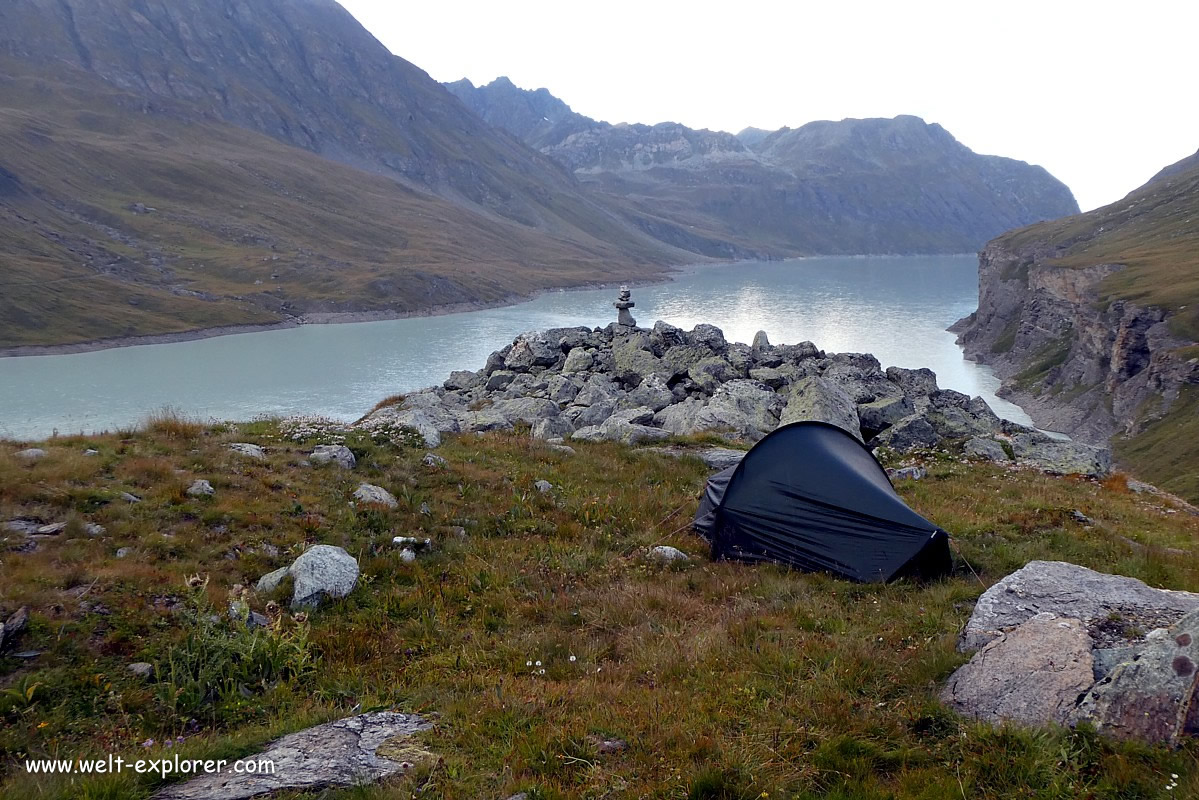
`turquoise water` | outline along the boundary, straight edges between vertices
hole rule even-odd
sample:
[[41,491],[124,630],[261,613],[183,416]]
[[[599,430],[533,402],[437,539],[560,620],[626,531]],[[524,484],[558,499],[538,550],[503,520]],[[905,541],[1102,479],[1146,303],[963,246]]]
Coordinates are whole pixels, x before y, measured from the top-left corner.
[[[438,383],[454,369],[480,369],[488,355],[526,330],[575,325],[602,326],[615,319],[616,288],[551,293],[515,306],[434,317],[305,327],[76,354],[0,359],[0,437],[41,438],[54,433],[92,432],[134,424],[166,406],[199,419],[249,419],[259,415],[318,414],[341,419],[357,418],[384,396]],[[729,340],[748,342],[760,328],[777,344],[809,340],[827,351],[871,352],[886,366],[929,367],[937,373],[941,386],[984,397],[1000,415],[1029,425],[1028,417],[1018,408],[993,396],[999,382],[985,368],[965,360],[946,327],[975,309],[977,301],[977,260],[972,256],[943,257],[832,257],[773,262],[750,262],[685,271],[673,282],[634,289],[635,317],[646,328],[659,318],[686,329],[701,321],[721,326]]]

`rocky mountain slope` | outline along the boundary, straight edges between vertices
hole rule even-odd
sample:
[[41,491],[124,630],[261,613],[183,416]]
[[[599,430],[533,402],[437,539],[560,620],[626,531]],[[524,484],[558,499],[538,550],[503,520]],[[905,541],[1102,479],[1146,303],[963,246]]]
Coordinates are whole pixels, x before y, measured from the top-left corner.
[[[479,88],[463,80],[448,87],[484,119],[521,137],[607,195],[631,201],[639,214],[635,221],[660,239],[701,252],[720,254],[731,246],[770,255],[856,253],[972,252],[997,233],[1079,211],[1069,190],[1042,168],[1002,157],[976,155],[939,126],[913,117],[811,123],[800,128],[767,132],[750,128],[739,134],[695,130],[671,122],[654,125],[610,125],[575,113],[543,89],[522,92],[505,78]],[[678,232],[697,232],[703,241],[688,241]]]
[[1133,468],[1168,488],[1193,498],[1199,496],[1199,449],[1194,446],[1199,407],[1199,228],[1199,160],[1194,156],[1168,168],[1122,200],[1089,213],[1013,231],[990,242],[980,256],[980,309],[954,326],[969,357],[993,366],[1005,380],[1003,392],[1024,406],[1042,426],[1060,430],[1087,441],[1103,442],[1114,436],[1117,453]]
[[401,314],[453,303],[495,302],[542,287],[657,274],[664,263],[693,259],[650,239],[553,161],[479,119],[418,68],[391,54],[333,0],[191,0],[169,3],[111,0],[13,0],[0,5],[0,284],[0,346],[65,342],[231,324],[271,322],[313,312],[372,311]]

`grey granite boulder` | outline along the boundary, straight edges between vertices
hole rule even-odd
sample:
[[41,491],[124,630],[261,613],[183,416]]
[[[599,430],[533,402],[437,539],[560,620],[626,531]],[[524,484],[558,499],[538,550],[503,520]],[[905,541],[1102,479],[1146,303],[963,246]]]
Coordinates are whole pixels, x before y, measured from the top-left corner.
[[574,347],[568,353],[562,368],[563,373],[578,373],[585,372],[591,368],[593,364],[593,357],[584,347]]
[[613,399],[595,401],[587,405],[572,405],[563,411],[562,416],[576,428],[600,425],[616,411],[617,401]]
[[648,336],[640,334],[625,337],[614,343],[612,350],[615,376],[625,384],[634,387],[638,385],[649,375],[669,376],[669,370],[651,350]]
[[542,420],[558,416],[560,410],[556,402],[548,399],[531,397],[519,397],[510,399],[498,400],[490,407],[490,411],[501,416],[508,421],[509,425],[521,422],[532,425]]
[[689,561],[687,554],[671,546],[659,545],[649,549],[647,556],[652,560],[662,563],[673,563],[677,562],[682,563]]
[[291,604],[293,608],[318,605],[323,599],[345,597],[355,588],[359,572],[357,561],[342,548],[328,545],[314,545],[298,557],[290,566],[276,570],[260,578],[255,589],[260,592],[271,592],[289,575],[293,580],[293,590]]
[[215,494],[215,490],[208,480],[201,479],[197,479],[186,489],[186,494],[193,497],[200,497],[211,496]]
[[693,431],[710,430],[731,430],[739,437],[756,440],[779,425],[780,414],[784,406],[784,400],[766,385],[752,380],[734,379],[720,386],[706,405],[696,415]]
[[250,443],[238,442],[240,443],[232,443],[228,445],[228,449],[233,452],[244,457],[260,461],[265,460],[266,454],[262,447],[258,445]]
[[681,402],[670,405],[655,414],[655,425],[671,433],[682,435],[690,434],[699,430],[699,416],[705,405],[704,401],[694,398],[688,398]]
[[687,340],[689,344],[700,346],[719,354],[727,350],[728,344],[721,329],[713,325],[707,324],[697,324],[687,335]]
[[1100,477],[1105,476],[1110,472],[1111,464],[1110,450],[1077,442],[1055,440],[1036,432],[1016,434],[1011,440],[1014,453],[1017,461],[1049,472],[1061,474],[1077,474]]
[[309,457],[313,463],[331,463],[346,469],[354,469],[356,465],[356,459],[352,451],[344,445],[317,445]]
[[423,408],[406,408],[393,410],[385,416],[391,423],[409,428],[417,432],[423,439],[425,446],[435,448],[441,445],[441,432],[432,414]]
[[800,421],[813,420],[829,423],[845,430],[860,441],[862,440],[856,404],[841,387],[820,377],[808,376],[791,385],[786,405],[781,415],[780,426]]
[[368,483],[362,483],[353,494],[354,499],[360,503],[366,505],[382,506],[391,509],[398,508],[398,502],[394,496],[384,488]]
[[665,408],[673,402],[674,398],[664,379],[658,374],[650,374],[645,377],[636,388],[632,389],[621,402],[631,407],[647,406],[652,408],[655,412]]
[[942,701],[961,713],[990,723],[1015,722],[1030,725],[1040,725],[1049,722],[1065,724],[1073,713],[1078,699],[1094,682],[1090,638],[1084,625],[1075,619],[1042,612],[991,641],[953,674],[941,694]]
[[484,385],[485,390],[493,392],[503,390],[513,382],[517,373],[509,370],[497,370],[489,375]]
[[551,344],[541,332],[530,332],[520,336],[514,341],[511,349],[504,360],[504,368],[516,372],[526,372],[534,366],[549,366],[556,363],[560,355],[556,342]]
[[621,395],[620,389],[615,382],[606,376],[592,373],[586,380],[581,390],[573,400],[573,405],[584,406],[590,406],[605,400],[617,400]]
[[480,385],[484,382],[481,375],[475,372],[463,370],[452,371],[448,379],[443,383],[443,387],[448,390],[468,390]]
[[1199,594],[1153,588],[1136,579],[1097,572],[1074,564],[1056,561],[1033,561],[1002,579],[986,590],[979,599],[959,641],[958,649],[963,652],[977,649],[1042,612],[1080,620],[1096,638],[1104,620],[1117,619],[1144,631],[1172,624],[1188,612],[1199,607]]
[[927,368],[909,369],[891,366],[887,368],[885,372],[887,379],[898,386],[906,397],[912,398],[929,396],[938,390],[936,374]]
[[870,441],[871,447],[885,447],[901,452],[905,452],[919,448],[930,448],[939,444],[941,440],[932,426],[924,417],[915,414],[904,418],[885,430]]
[[698,361],[691,365],[686,374],[695,385],[707,394],[713,394],[723,383],[745,376],[726,359],[720,356],[709,356]]
[[363,785],[401,774],[434,757],[412,740],[412,735],[429,729],[431,725],[418,716],[392,712],[373,712],[320,725],[291,734],[272,743],[264,751],[241,759],[246,763],[272,763],[272,771],[239,771],[231,767],[162,788],[153,797],[157,800],[245,800],[285,791],[312,792]]
[[895,424],[904,418],[914,413],[915,409],[910,399],[902,395],[894,395],[881,398],[872,402],[859,404],[857,408],[860,426],[862,430],[876,434]]
[[554,403],[561,405],[573,402],[583,387],[583,381],[574,376],[554,375],[547,382],[546,397]]
[[963,454],[969,458],[985,460],[1000,463],[1010,462],[1008,455],[1000,443],[993,439],[977,437],[968,440],[964,445]]
[[568,437],[577,429],[571,420],[565,414],[554,417],[540,420],[532,426],[531,434],[533,438],[542,440]]

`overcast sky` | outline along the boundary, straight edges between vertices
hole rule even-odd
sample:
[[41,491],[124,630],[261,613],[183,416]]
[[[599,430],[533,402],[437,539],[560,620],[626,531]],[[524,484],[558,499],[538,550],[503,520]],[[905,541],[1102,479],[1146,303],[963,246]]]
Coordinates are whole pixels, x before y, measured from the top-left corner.
[[914,114],[939,123],[975,152],[1003,155],[1039,164],[1069,185],[1084,210],[1116,201],[1166,165],[1199,150],[1199,110],[1194,79],[1199,72],[1199,1],[1121,2],[1058,0],[837,2],[707,2],[534,0],[406,2],[402,0],[340,0],[389,49],[443,81],[467,77],[478,86],[504,74],[524,88],[546,87],[580,113],[611,122],[680,122],[692,127],[737,131],[745,127],[795,127],[812,120]]

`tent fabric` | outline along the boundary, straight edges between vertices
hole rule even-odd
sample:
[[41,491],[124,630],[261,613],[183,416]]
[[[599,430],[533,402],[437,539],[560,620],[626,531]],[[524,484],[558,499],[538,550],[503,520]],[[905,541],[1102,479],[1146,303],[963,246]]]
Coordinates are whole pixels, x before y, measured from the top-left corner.
[[753,561],[780,561],[806,571],[824,571],[862,582],[890,581],[902,577],[935,577],[952,569],[947,533],[909,508],[897,494],[883,468],[864,445],[837,426],[811,420],[780,427],[757,443],[738,465],[710,477],[693,525],[712,545],[713,557]]

